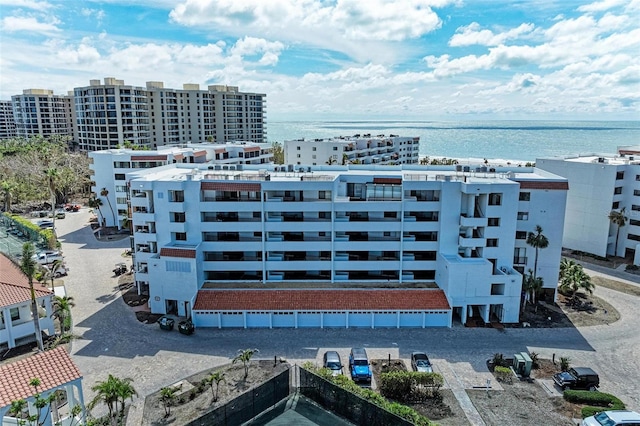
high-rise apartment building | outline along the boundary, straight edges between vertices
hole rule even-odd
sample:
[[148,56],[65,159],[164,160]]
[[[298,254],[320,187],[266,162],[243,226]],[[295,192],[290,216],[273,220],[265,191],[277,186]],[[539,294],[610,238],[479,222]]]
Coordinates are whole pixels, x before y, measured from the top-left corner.
[[16,131],[16,127],[13,112],[12,100],[5,100],[0,102],[0,139],[5,139],[14,137],[17,135]]
[[27,138],[37,135],[41,135],[47,137],[54,135],[72,136],[73,132],[72,120],[71,99],[69,96],[55,95],[52,90],[38,89],[25,89],[22,95],[16,95],[12,96],[13,117],[16,129],[16,136]]
[[162,82],[147,82],[146,87],[126,86],[123,81],[106,77],[103,84],[98,80],[91,80],[90,86],[74,89],[75,108],[76,138],[80,148],[90,151],[115,148],[128,144],[151,148],[178,143],[205,142],[220,143],[242,141],[261,143],[266,142],[265,117],[265,94],[241,93],[236,86],[209,86],[207,90],[201,90],[198,84],[185,84],[182,89],[165,88]]
[[[244,165],[231,171],[204,164],[174,164],[163,167],[128,173],[132,216],[135,281],[140,292],[148,293],[151,312],[191,316],[197,326],[228,327],[405,327],[450,326],[452,321],[517,323],[520,314],[522,276],[537,265],[536,275],[544,280],[543,297],[554,301],[560,260],[567,180],[537,169],[502,169],[407,166],[327,166],[305,167],[303,171],[275,166]],[[526,235],[541,225],[550,245],[538,253],[526,243]]]
[[[640,145],[629,147],[620,147],[617,154],[590,154],[552,158],[541,158],[536,160],[536,166],[542,169],[566,178],[569,183],[563,242],[564,247],[601,256],[633,256],[635,265],[640,264]],[[626,219],[624,226],[617,226],[609,217],[612,212],[621,212]]]

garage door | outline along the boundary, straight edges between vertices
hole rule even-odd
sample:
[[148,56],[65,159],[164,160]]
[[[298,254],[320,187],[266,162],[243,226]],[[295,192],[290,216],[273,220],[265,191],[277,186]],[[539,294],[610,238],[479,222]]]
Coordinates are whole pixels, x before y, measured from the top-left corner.
[[247,328],[270,328],[270,312],[247,312]]
[[244,318],[242,312],[223,312],[221,315],[221,323],[223,328],[229,327],[234,328],[238,327],[243,328],[244,326]]
[[201,312],[193,311],[193,322],[196,327],[218,327],[218,312]]
[[320,328],[321,324],[321,314],[318,312],[298,312],[298,327],[311,327]]
[[295,318],[293,312],[273,312],[272,317],[272,325],[275,329],[277,327],[279,328],[288,327],[292,328],[295,327]]
[[335,327],[339,327],[343,328],[346,327],[346,312],[340,312],[338,313],[323,313],[323,326],[328,328]]
[[422,312],[401,312],[400,319],[400,327],[421,327],[423,326],[422,322],[423,316]]
[[397,328],[397,313],[393,312],[394,313],[386,312],[375,312],[374,315],[374,324],[375,328]]
[[362,327],[366,327],[371,328],[371,320],[372,316],[370,312],[349,312],[349,327],[355,327],[353,328]]
[[450,314],[447,310],[447,312],[427,313],[425,320],[425,327],[449,327],[449,318]]

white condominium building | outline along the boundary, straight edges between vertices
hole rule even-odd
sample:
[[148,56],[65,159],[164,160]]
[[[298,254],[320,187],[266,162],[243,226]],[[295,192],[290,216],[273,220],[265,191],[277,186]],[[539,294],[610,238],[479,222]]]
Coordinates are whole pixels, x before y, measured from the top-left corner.
[[[635,256],[633,264],[640,264],[640,251],[637,246],[640,242],[640,146],[633,147],[620,147],[618,154],[591,154],[553,158],[536,159],[536,167],[564,177],[569,181],[563,243],[564,247],[601,256],[613,255],[622,256]],[[619,228],[608,218],[612,211],[620,212],[624,208],[627,219],[626,225]]]
[[105,78],[103,83],[98,80],[90,80],[90,86],[74,88],[76,138],[81,149],[92,151],[114,148],[127,144],[150,148],[178,143],[184,143],[249,141],[259,143],[266,143],[266,95],[240,92],[236,86],[212,85],[202,91],[197,84],[185,84],[182,89],[165,88],[162,82],[147,82],[145,87],[126,86],[123,80]]
[[72,136],[73,132],[72,119],[71,96],[67,96],[55,95],[52,90],[38,89],[25,89],[22,95],[16,95],[12,96],[13,117],[15,123],[16,133],[18,137],[28,138],[38,134],[46,137],[54,135]]
[[16,127],[14,118],[13,111],[12,101],[6,100],[0,102],[0,139],[12,138],[17,136]]
[[352,164],[417,164],[419,160],[419,137],[400,137],[392,135],[388,137],[381,135],[373,137],[369,134],[350,137],[339,137],[327,139],[304,140],[304,139],[284,141],[283,146],[285,164],[299,165]]
[[128,205],[129,195],[126,178],[128,172],[176,163],[201,164],[209,162],[214,163],[216,168],[229,170],[230,165],[259,164],[265,164],[273,162],[273,150],[271,144],[265,143],[238,142],[223,144],[185,144],[177,146],[168,146],[160,147],[156,150],[113,149],[89,152],[92,181],[91,190],[102,203],[102,207],[98,212],[101,224],[105,226],[116,226],[120,228],[124,219],[129,217]]
[[216,170],[215,165],[175,164],[127,174],[130,190],[134,248],[135,281],[140,292],[148,294],[151,311],[192,317],[197,326],[224,327],[409,327],[450,326],[453,320],[468,324],[495,322],[511,323],[518,322],[523,273],[535,266],[535,250],[526,244],[526,235],[540,225],[550,242],[548,247],[539,251],[537,277],[543,277],[546,297],[553,301],[557,284],[567,183],[565,179],[537,169],[464,170],[446,166],[307,166],[289,171],[287,167],[246,165],[240,170]]

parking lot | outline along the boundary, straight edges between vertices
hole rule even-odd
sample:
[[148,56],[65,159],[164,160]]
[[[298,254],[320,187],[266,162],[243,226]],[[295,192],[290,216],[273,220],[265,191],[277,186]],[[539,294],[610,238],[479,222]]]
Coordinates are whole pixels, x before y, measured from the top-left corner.
[[[536,351],[544,358],[570,356],[573,365],[592,366],[601,375],[601,389],[619,395],[631,409],[640,409],[640,339],[635,322],[638,298],[602,288],[596,288],[596,295],[605,298],[620,311],[623,319],[609,326],[597,326],[580,329],[571,328],[549,329],[507,329],[502,332],[492,329],[472,329],[461,327],[429,329],[199,329],[191,336],[160,330],[156,324],[148,325],[138,322],[129,307],[122,301],[112,269],[115,263],[131,260],[121,256],[129,244],[128,240],[98,242],[93,236],[89,224],[90,213],[85,209],[56,222],[67,262],[72,272],[66,279],[67,293],[75,298],[76,306],[73,310],[74,332],[82,338],[73,342],[72,357],[84,375],[85,401],[92,397],[90,387],[110,374],[131,378],[138,393],[143,396],[202,370],[230,362],[239,349],[259,348],[258,358],[283,357],[293,363],[314,362],[321,366],[324,350],[338,350],[345,364],[351,347],[366,347],[370,358],[401,358],[409,368],[408,359],[412,351],[421,350],[428,353],[434,365],[434,369],[445,377],[447,387],[464,395],[464,390],[486,385],[489,378],[494,389],[498,387],[484,362],[496,352],[511,354],[523,351]],[[141,412],[143,397],[133,401],[132,423]]]

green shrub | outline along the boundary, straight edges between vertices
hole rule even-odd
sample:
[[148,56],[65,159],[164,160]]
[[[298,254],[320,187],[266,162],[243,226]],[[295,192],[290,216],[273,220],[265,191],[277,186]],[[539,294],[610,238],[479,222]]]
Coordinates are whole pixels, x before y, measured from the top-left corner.
[[565,372],[566,371],[569,369],[571,360],[569,357],[560,357],[560,365],[561,371]]
[[625,269],[627,271],[636,271],[640,269],[640,267],[637,265],[630,264],[632,265],[627,265]]
[[512,383],[513,374],[512,373],[511,369],[506,367],[496,366],[494,370],[496,377],[497,380],[506,383]]
[[624,403],[614,395],[597,391],[595,392],[590,391],[568,390],[563,393],[563,398],[569,402],[588,405],[582,408],[582,417],[584,418],[592,415],[598,412],[606,410],[621,410],[625,409]]
[[410,374],[407,372],[390,372],[380,374],[380,390],[381,394],[388,398],[390,398],[399,401],[405,401],[409,399],[412,392],[412,380]]
[[532,360],[532,369],[539,369],[540,367],[540,365],[539,354],[535,352],[531,352],[529,355],[531,360]]
[[509,365],[508,361],[504,358],[503,354],[499,353],[495,353],[491,361],[494,366],[494,368],[499,366],[500,367],[508,367]]

